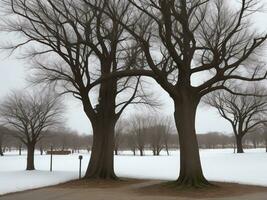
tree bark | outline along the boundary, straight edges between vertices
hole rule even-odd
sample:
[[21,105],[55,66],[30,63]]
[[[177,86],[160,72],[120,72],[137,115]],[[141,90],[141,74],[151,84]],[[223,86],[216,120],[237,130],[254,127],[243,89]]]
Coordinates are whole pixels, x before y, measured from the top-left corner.
[[180,173],[179,177],[177,181],[178,185],[185,187],[201,187],[205,186],[210,185],[208,181],[205,178],[203,174],[200,160],[198,143],[195,128],[195,122],[196,112],[199,101],[192,98],[191,93],[187,95],[182,96],[182,99],[175,101],[175,111],[174,116],[177,129],[179,135],[180,149]]
[[236,135],[236,143],[237,153],[244,153],[242,141],[243,137],[239,135]]
[[34,163],[34,156],[35,144],[31,143],[27,145],[27,165],[26,170],[35,170]]
[[101,124],[93,126],[93,132],[94,136],[93,143],[89,165],[84,178],[103,179],[117,179],[116,175],[115,175],[113,163],[114,163],[114,144],[113,146],[114,136],[115,124],[113,123],[103,125],[102,122]]
[[[93,143],[91,151],[91,156],[89,164],[84,179],[117,179],[114,170],[114,153],[115,127],[116,123],[119,118],[119,114],[116,114],[116,106],[117,84],[117,79],[109,79],[111,80],[101,83],[99,91],[99,95],[98,104],[95,109],[95,113],[90,112],[86,112],[86,101],[83,105],[86,113],[91,122],[93,131]],[[102,74],[108,74],[109,67],[108,66],[103,68]],[[85,94],[86,96],[89,94]]]

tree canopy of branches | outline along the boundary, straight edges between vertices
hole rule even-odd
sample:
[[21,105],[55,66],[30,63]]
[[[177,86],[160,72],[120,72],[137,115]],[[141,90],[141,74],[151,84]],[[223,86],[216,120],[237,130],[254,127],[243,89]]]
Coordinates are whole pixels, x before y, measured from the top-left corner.
[[[125,68],[139,65],[143,61],[135,59],[139,53],[136,45],[126,41],[127,37],[124,36],[124,28],[116,21],[116,17],[120,18],[124,18],[127,14],[119,7],[117,2],[110,2],[111,10],[109,10],[110,16],[106,15],[104,10],[108,9],[103,1],[92,1],[90,2],[101,10],[92,9],[82,0],[72,1],[74,0],[32,0],[28,1],[16,0],[2,0],[5,8],[12,17],[5,20],[4,27],[7,32],[16,33],[22,36],[23,41],[18,41],[8,47],[13,50],[23,47],[31,49],[26,56],[35,59],[35,72],[34,80],[38,83],[45,83],[54,84],[62,89],[64,93],[70,93],[82,102],[84,111],[92,124],[94,137],[91,158],[85,177],[90,178],[116,178],[113,167],[113,149],[115,125],[121,114],[130,103],[147,103],[147,94],[142,92],[141,77],[112,78],[103,82],[98,81],[112,72],[120,71]],[[94,91],[97,95],[90,95]]]
[[5,125],[17,131],[13,131],[13,136],[18,139],[27,146],[27,170],[34,170],[34,152],[36,143],[40,141],[46,133],[47,129],[52,127],[61,122],[62,108],[60,101],[55,96],[45,92],[42,94],[38,93],[33,95],[25,92],[23,93],[14,93],[9,96],[1,103],[0,112],[0,116],[1,120],[5,123]]
[[[258,34],[251,30],[248,18],[255,12],[256,6],[256,1],[252,0],[243,0],[237,5],[233,6],[230,1],[224,0],[168,0],[164,1],[160,0],[156,1],[148,0],[129,0],[127,1],[118,1],[121,3],[120,7],[128,14],[127,18],[116,18],[120,23],[138,43],[143,54],[146,59],[147,71],[152,71],[153,75],[147,72],[143,72],[143,75],[152,76],[170,96],[174,100],[175,115],[174,113],[180,144],[180,174],[176,184],[192,187],[200,187],[204,185],[209,185],[203,174],[200,161],[195,126],[195,117],[197,108],[202,97],[216,90],[225,90],[234,93],[229,87],[232,80],[236,80],[248,82],[265,80],[267,75],[265,66],[257,56],[257,50],[263,46],[267,36],[264,34]],[[99,10],[99,9],[88,0],[87,4]],[[110,10],[109,1],[102,0]],[[135,74],[130,70],[123,75]],[[198,78],[198,84],[192,82]],[[108,16],[113,16],[107,11]]]
[[[237,153],[243,153],[242,140],[244,136],[248,133],[260,128],[263,123],[267,122],[266,118],[267,110],[267,101],[266,97],[260,97],[256,94],[260,92],[256,90],[255,96],[250,96],[236,95],[226,92],[215,92],[210,94],[205,100],[207,104],[217,109],[220,115],[230,123],[233,129],[236,140],[237,149]],[[254,93],[250,88],[243,92],[251,94]]]

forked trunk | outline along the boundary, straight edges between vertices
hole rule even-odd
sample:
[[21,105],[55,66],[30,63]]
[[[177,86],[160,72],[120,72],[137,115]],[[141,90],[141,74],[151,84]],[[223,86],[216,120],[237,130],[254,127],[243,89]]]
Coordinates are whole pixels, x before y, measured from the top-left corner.
[[237,135],[236,137],[236,141],[237,153],[244,153],[242,139],[244,138],[241,136]]
[[117,179],[117,178],[114,172],[114,146],[113,141],[114,143],[114,137],[115,123],[111,122],[113,123],[107,124],[105,124],[101,123],[97,125],[93,125],[93,132],[94,136],[90,160],[89,165],[84,178],[103,179]]
[[34,156],[35,144],[33,144],[31,143],[27,145],[27,165],[26,170],[35,170],[34,163]]
[[177,130],[179,134],[180,150],[180,172],[179,177],[177,181],[178,185],[184,187],[202,187],[210,184],[205,178],[203,174],[200,160],[199,151],[196,133],[195,128],[195,120],[198,101],[193,100],[184,96],[182,101],[175,102],[175,112],[174,114]]

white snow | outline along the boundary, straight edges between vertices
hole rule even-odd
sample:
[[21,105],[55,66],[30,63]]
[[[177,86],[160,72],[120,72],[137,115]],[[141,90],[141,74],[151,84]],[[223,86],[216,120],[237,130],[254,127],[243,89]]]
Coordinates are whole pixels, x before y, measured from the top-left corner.
[[[0,158],[0,195],[3,194],[37,188],[45,186],[53,185],[78,178],[78,173],[79,165],[78,154],[59,156],[54,156],[53,163],[53,173],[49,172],[50,157],[46,155],[41,156],[36,154],[35,159],[35,163],[36,171],[25,171],[26,159],[26,155],[18,156],[16,152],[11,152]],[[267,186],[267,154],[264,149],[246,150],[246,154],[233,154],[233,149],[219,149],[217,150],[200,150],[202,165],[205,176],[210,180],[215,181],[232,182],[244,184]],[[139,178],[148,179],[174,180],[178,177],[179,167],[179,151],[173,151],[170,156],[163,155],[156,157],[152,156],[150,152],[146,152],[146,156],[142,157],[138,156],[134,156],[129,152],[123,152],[123,154],[115,157],[115,168],[116,174],[120,177]],[[83,156],[82,167],[84,173],[89,161],[89,155],[84,152]]]

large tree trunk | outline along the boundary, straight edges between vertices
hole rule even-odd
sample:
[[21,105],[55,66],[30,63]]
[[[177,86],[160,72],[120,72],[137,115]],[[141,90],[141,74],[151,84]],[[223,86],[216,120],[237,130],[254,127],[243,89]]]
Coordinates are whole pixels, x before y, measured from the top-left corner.
[[113,123],[103,125],[102,122],[101,124],[93,126],[93,132],[94,136],[93,143],[89,165],[85,175],[85,178],[106,179],[115,179],[117,178],[114,172],[114,153],[113,155],[114,147],[113,143],[114,139],[114,134],[115,124]]
[[182,97],[182,99],[175,101],[175,111],[174,115],[177,129],[179,135],[180,149],[180,173],[179,177],[177,181],[178,185],[188,187],[200,187],[205,186],[210,184],[205,178],[203,174],[200,160],[199,151],[196,133],[195,128],[195,122],[196,112],[199,101],[192,99],[191,94]]
[[34,163],[34,156],[35,144],[33,144],[31,143],[27,145],[27,165],[26,170],[35,170]]
[[99,103],[96,108],[96,113],[90,120],[92,125],[93,131],[93,142],[90,161],[84,178],[103,179],[117,179],[114,170],[114,149],[115,127],[116,123],[119,117],[116,113],[116,104],[115,104],[117,88],[117,84],[116,80],[111,80],[105,82],[100,85],[99,98]]
[[244,153],[242,141],[243,137],[239,135],[236,135],[236,141],[237,153]]

